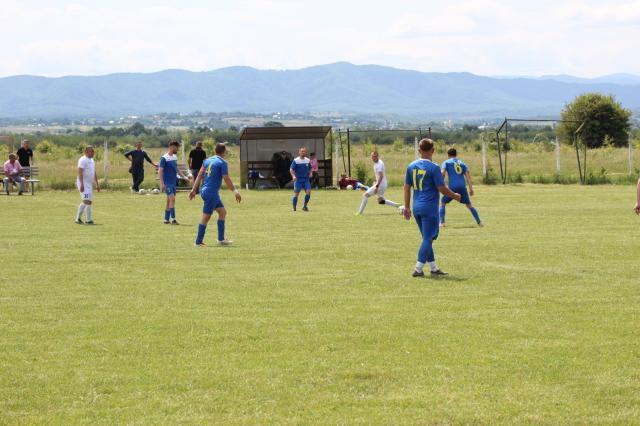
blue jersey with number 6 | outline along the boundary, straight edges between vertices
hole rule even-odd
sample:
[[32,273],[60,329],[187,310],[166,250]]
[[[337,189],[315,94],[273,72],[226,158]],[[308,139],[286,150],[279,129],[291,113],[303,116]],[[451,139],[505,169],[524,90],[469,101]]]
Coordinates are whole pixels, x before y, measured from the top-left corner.
[[444,186],[444,181],[440,169],[436,163],[426,159],[418,159],[409,165],[406,172],[405,184],[409,185],[413,187],[413,211],[414,215],[438,215],[439,199],[439,194],[438,187]]
[[464,162],[456,158],[451,158],[442,163],[442,172],[446,171],[448,179],[448,186],[454,190],[466,188],[465,173],[467,172],[468,168]]
[[203,194],[208,193],[216,193],[220,190],[223,178],[223,176],[228,175],[228,166],[226,161],[222,158],[218,156],[212,156],[204,161],[203,165],[204,171],[204,176],[202,188]]

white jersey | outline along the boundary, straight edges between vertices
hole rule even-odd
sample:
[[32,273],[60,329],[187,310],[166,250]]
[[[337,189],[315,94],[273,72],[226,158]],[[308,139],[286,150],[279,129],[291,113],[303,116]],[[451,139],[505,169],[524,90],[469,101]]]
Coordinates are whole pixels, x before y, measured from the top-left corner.
[[377,181],[379,172],[383,174],[383,178],[381,182],[378,182],[380,186],[385,186],[386,188],[387,183],[385,169],[384,163],[380,158],[376,164],[375,162],[373,166],[374,172],[374,177],[375,181]]
[[[78,162],[78,168],[80,168],[84,171],[82,172],[83,178],[83,183],[85,187],[85,192],[90,192],[92,187],[95,174],[95,163],[93,159],[82,155]],[[77,177],[76,184],[79,190],[80,188],[80,182]]]

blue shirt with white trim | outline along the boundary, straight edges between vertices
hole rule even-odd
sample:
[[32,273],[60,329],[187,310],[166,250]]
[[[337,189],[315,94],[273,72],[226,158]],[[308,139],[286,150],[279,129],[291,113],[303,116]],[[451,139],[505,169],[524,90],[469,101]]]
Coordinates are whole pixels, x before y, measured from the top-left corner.
[[173,154],[165,153],[161,158],[159,164],[159,168],[163,168],[163,179],[165,186],[177,186],[177,173],[178,169],[177,164],[177,155]]
[[308,157],[302,158],[297,156],[292,162],[290,168],[294,173],[298,181],[309,180],[309,175],[311,171],[310,159]]

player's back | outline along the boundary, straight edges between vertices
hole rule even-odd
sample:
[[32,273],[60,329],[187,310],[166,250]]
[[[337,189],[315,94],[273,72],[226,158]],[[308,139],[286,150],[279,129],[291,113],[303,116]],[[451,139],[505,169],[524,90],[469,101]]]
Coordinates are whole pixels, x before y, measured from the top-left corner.
[[293,170],[295,175],[298,180],[302,180],[309,179],[310,167],[310,159],[306,157],[305,158],[297,157],[291,163],[290,169]]
[[414,204],[413,208],[414,214],[438,214],[439,198],[439,192],[438,187],[444,186],[444,181],[440,169],[437,164],[427,159],[417,159],[408,166],[406,174],[405,183],[413,186],[413,200]]
[[204,176],[202,188],[203,194],[212,191],[218,192],[222,184],[223,176],[228,175],[228,166],[226,161],[222,158],[216,155],[206,159],[203,164],[204,172]]
[[443,163],[442,170],[446,171],[450,188],[461,189],[466,187],[465,174],[467,172],[468,168],[465,163],[457,158],[450,158]]
[[177,156],[174,154],[165,153],[161,158],[160,162],[159,167],[163,168],[163,178],[165,185],[175,186],[177,182]]

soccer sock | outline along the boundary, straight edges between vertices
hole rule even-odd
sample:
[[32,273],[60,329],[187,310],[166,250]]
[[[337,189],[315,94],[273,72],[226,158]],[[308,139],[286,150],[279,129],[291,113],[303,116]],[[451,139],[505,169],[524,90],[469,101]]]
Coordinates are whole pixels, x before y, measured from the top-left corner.
[[85,210],[85,206],[87,206],[83,203],[81,203],[78,208],[77,216],[77,220],[80,220],[82,215]]
[[445,206],[440,206],[439,211],[440,223],[445,223],[445,219],[446,211]]
[[476,209],[472,207],[473,208],[470,208],[471,213],[478,224],[482,223],[478,213]]
[[361,205],[358,213],[361,214],[364,212],[366,206],[368,201],[368,197],[367,197],[363,195]]
[[198,229],[197,237],[195,243],[197,244],[201,244],[203,241],[205,234],[207,226],[208,225],[203,224],[199,224]]
[[298,201],[298,196],[294,196],[292,199],[293,208],[296,209]]
[[435,261],[429,261],[428,263],[430,267],[431,271],[435,272],[436,271],[439,269],[437,266]]
[[171,210],[167,209],[166,208],[164,217],[165,221],[168,221],[170,218],[170,211]]
[[89,221],[91,221],[92,206],[91,205],[87,205],[85,209],[86,220]]
[[175,220],[176,217],[175,208],[170,208],[170,215],[173,220]]
[[385,200],[385,204],[388,205],[392,206],[393,207],[399,207],[399,204],[395,202],[389,200]]
[[222,241],[224,240],[225,226],[225,220],[219,220],[217,221],[218,233],[218,241]]
[[310,199],[310,194],[306,194],[304,198],[304,206],[308,206],[307,205]]
[[423,272],[424,263],[419,261],[416,262],[415,270],[418,272]]

